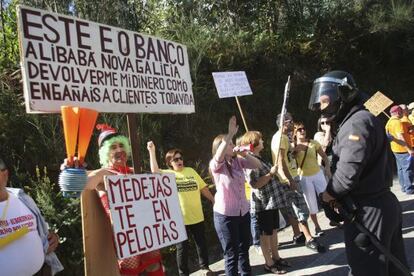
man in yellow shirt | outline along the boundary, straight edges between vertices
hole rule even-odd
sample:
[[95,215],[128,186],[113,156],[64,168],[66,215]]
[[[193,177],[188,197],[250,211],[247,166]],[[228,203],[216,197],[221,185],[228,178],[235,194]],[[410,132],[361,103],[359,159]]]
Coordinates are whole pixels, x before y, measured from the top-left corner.
[[[326,248],[313,238],[310,232],[307,222],[309,215],[309,210],[303,195],[303,192],[299,185],[299,177],[297,171],[297,166],[296,161],[292,154],[292,148],[290,145],[288,134],[293,131],[293,119],[291,113],[286,113],[283,121],[283,125],[281,125],[281,114],[277,115],[276,123],[279,130],[273,135],[271,143],[271,148],[273,163],[277,163],[279,168],[278,175],[280,181],[284,188],[286,200],[290,205],[288,208],[282,208],[281,210],[282,214],[286,215],[294,233],[293,241],[297,244],[305,242],[305,246],[312,250],[322,253]],[[316,236],[319,236],[324,233],[320,231]]]
[[396,161],[398,173],[399,180],[401,187],[402,191],[408,194],[414,194],[414,185],[413,187],[414,179],[413,169],[414,165],[414,152],[410,140],[409,133],[404,132],[404,125],[401,121],[403,114],[402,108],[399,106],[394,106],[390,108],[391,117],[385,127],[387,135],[390,139],[391,149],[394,154]]

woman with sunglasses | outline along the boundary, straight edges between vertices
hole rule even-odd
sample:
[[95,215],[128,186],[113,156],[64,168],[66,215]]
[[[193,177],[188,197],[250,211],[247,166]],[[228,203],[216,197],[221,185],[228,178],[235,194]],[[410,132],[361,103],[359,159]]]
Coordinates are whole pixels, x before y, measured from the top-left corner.
[[[332,133],[333,125],[332,127],[333,122],[328,119],[328,116],[322,114],[320,118],[318,120],[318,132],[316,132],[314,136],[314,140],[320,143],[322,149],[326,154],[330,163],[332,160],[332,149],[333,137]],[[332,226],[341,228],[342,224],[338,222],[331,220],[329,224]],[[326,166],[321,157],[319,155],[318,158],[318,163],[321,167],[322,168]],[[327,179],[327,181],[329,180],[328,176],[325,175]]]
[[212,146],[212,153],[213,157],[209,166],[217,191],[215,195],[214,214],[214,223],[217,234],[223,250],[225,265],[225,274],[228,276],[236,276],[240,274],[244,276],[251,275],[251,270],[249,258],[249,250],[251,238],[250,225],[249,203],[246,198],[244,184],[245,182],[244,169],[255,169],[261,166],[260,161],[252,155],[248,154],[244,156],[234,154],[234,148],[233,139],[238,130],[238,126],[236,121],[236,117],[232,116],[229,121],[227,134],[222,134],[215,137]]
[[300,123],[295,123],[294,127],[295,143],[296,143],[294,151],[296,160],[298,165],[298,173],[300,177],[300,184],[307,204],[309,209],[311,219],[315,226],[315,236],[321,236],[323,233],[317,220],[318,206],[317,194],[318,195],[326,190],[327,183],[325,177],[318,164],[317,157],[319,155],[325,164],[325,173],[328,178],[331,178],[330,164],[327,156],[323,150],[322,147],[317,141],[308,139],[306,135],[306,130],[303,123],[299,122]]
[[[157,162],[154,143],[150,140],[147,144],[147,148],[149,152],[150,158],[151,171],[157,173],[174,173],[176,177],[176,182],[181,209],[183,216],[187,234],[191,233],[195,243],[198,256],[200,269],[203,275],[213,275],[213,273],[209,268],[209,264],[207,247],[204,230],[204,218],[200,194],[209,200],[214,204],[214,198],[205,182],[193,168],[185,167],[183,157],[182,151],[178,149],[172,149],[167,152],[165,158],[165,162],[169,169],[165,170],[160,170]],[[176,255],[177,264],[180,276],[189,275],[188,263],[189,251],[189,242],[187,240],[175,245],[177,250]]]
[[[326,154],[327,155],[329,160],[331,161],[332,149],[332,144],[333,140],[332,136],[332,122],[328,120],[327,116],[322,115],[318,120],[318,132],[315,133],[314,138],[315,141],[319,142],[323,150]],[[322,164],[322,160],[319,156],[318,158],[318,162],[321,166],[325,164]]]

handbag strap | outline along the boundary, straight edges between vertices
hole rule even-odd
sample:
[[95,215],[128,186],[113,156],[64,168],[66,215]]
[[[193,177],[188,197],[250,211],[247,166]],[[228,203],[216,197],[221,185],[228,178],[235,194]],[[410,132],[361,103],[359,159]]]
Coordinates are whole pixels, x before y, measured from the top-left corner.
[[308,149],[309,148],[307,144],[306,147],[306,148],[304,156],[300,165],[299,170],[302,171],[302,168],[303,166],[307,155]]

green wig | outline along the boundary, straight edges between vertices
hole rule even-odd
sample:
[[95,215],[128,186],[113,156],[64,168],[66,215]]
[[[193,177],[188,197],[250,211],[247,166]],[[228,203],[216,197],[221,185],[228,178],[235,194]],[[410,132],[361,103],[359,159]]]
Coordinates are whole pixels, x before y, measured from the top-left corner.
[[108,167],[110,166],[109,162],[110,162],[109,158],[110,146],[115,143],[119,143],[124,145],[124,149],[127,155],[127,158],[129,158],[131,154],[131,147],[128,138],[122,135],[116,135],[116,136],[104,141],[99,150],[99,158],[100,164],[104,167]]

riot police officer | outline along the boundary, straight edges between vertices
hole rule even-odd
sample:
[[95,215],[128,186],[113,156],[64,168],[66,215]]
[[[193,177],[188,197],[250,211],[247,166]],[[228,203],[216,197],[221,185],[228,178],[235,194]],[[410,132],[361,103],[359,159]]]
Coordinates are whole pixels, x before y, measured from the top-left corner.
[[[407,267],[407,263],[402,235],[402,211],[398,200],[390,190],[392,183],[392,173],[390,164],[388,163],[390,151],[383,124],[374,116],[363,107],[364,97],[359,91],[353,78],[349,73],[342,71],[331,71],[314,81],[309,104],[309,108],[314,111],[319,111],[326,117],[335,122],[338,127],[333,145],[332,178],[321,198],[326,202],[330,202],[334,200],[345,203],[345,199],[351,199],[356,210],[356,220],[374,234],[386,248]],[[346,222],[344,228],[347,259],[351,270],[349,275],[403,275],[401,271],[380,251],[371,243],[369,237],[365,234],[360,232],[354,223]]]

